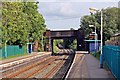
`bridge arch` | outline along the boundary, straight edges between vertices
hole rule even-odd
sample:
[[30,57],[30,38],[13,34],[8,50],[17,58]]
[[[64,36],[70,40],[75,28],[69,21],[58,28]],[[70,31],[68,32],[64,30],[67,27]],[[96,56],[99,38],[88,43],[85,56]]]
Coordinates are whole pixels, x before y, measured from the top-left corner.
[[45,51],[49,51],[53,52],[53,40],[56,39],[61,39],[70,38],[78,40],[77,41],[77,51],[85,50],[85,46],[84,37],[84,30],[80,29],[76,30],[47,30],[45,34],[46,38],[45,49]]

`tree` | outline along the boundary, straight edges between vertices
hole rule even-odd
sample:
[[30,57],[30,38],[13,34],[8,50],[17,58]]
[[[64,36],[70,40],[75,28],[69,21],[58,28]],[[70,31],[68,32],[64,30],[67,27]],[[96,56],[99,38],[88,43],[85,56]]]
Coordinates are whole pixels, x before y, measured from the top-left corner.
[[81,19],[81,20],[80,24],[81,23],[80,27],[85,30],[86,30],[85,33],[87,37],[87,33],[88,35],[92,30],[90,27],[89,29],[89,25],[93,25],[94,23],[94,18],[91,16],[85,15],[87,16],[83,16]]
[[4,44],[7,40],[8,44],[12,44],[16,42],[16,41],[20,39],[21,41],[21,38],[23,42],[24,41],[26,40],[26,35],[27,37],[26,32],[26,25],[25,21],[26,23],[25,15],[22,11],[22,7],[23,5],[22,3],[12,2],[3,2],[3,6],[2,10],[3,8],[2,13],[2,27],[1,25],[2,31],[2,35],[5,35],[2,37],[2,41]]
[[76,49],[77,42],[76,39],[72,38],[68,38],[64,39],[64,44],[66,49]]
[[77,48],[77,40],[76,39],[69,45],[70,47],[70,49],[72,49],[76,50]]
[[2,5],[3,9],[2,7],[2,27],[1,25],[2,35],[3,35],[5,36],[2,36],[2,40],[2,44],[6,43],[7,40],[7,44],[11,45],[15,45],[15,44],[17,45],[23,43],[21,44],[26,44],[28,41],[29,34],[32,34],[32,36],[34,39],[35,40],[39,40],[41,44],[42,42],[41,38],[42,39],[43,37],[44,39],[43,34],[46,30],[45,20],[44,20],[43,16],[39,13],[37,9],[38,9],[38,6],[36,2],[3,2]]
[[31,24],[28,26],[30,26],[28,30],[29,30],[29,33],[31,33],[34,39],[34,40],[38,40],[40,44],[41,47],[43,43],[42,39],[43,41],[44,36],[43,35],[46,30],[45,20],[44,19],[42,15],[38,13],[37,8],[38,10],[38,7],[36,3],[30,2],[25,2],[24,4],[24,8],[23,12],[27,14],[28,15],[27,18],[29,21],[28,23]]
[[[120,23],[119,22],[119,17],[118,19],[119,15],[120,14],[118,14],[120,10],[119,8],[114,7],[112,8],[103,9],[103,34],[104,36],[103,37],[104,41],[108,39],[114,34],[115,34],[115,33],[120,31],[120,26],[119,28]],[[80,23],[81,23],[81,29],[82,27],[85,31],[86,36],[87,35],[90,34],[91,30],[89,27],[90,24],[92,24],[96,26],[98,32],[96,33],[100,32],[101,25],[100,27],[101,23],[101,15],[100,17],[101,13],[99,12],[96,13],[91,15],[83,16]]]

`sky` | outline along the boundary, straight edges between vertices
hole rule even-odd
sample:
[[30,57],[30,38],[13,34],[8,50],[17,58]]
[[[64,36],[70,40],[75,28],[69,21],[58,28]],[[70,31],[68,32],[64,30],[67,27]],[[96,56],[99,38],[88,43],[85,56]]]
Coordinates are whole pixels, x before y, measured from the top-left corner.
[[89,0],[46,0],[42,1],[44,0],[39,0],[39,6],[38,10],[40,14],[41,13],[43,16],[45,20],[45,24],[47,25],[47,29],[54,30],[69,30],[71,28],[78,30],[76,29],[80,28],[80,19],[85,15],[90,15],[89,7],[90,8],[95,8],[101,10],[99,9],[105,8],[103,9],[110,7],[118,7],[118,0],[97,0],[99,1],[91,0],[87,1]]

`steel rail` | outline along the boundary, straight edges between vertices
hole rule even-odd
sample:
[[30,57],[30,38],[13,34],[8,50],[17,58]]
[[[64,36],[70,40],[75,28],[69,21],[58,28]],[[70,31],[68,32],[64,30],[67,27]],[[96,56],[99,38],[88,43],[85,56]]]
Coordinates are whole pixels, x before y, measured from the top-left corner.
[[46,60],[46,58],[39,62],[39,61],[36,63],[24,68],[24,69],[21,70],[15,73],[8,76],[6,77],[8,78],[12,78],[28,70],[29,70],[34,67],[44,62],[45,61],[49,60],[51,57],[48,57]]
[[50,76],[52,76],[58,71],[60,67],[63,67],[61,66],[65,63],[64,62],[63,60],[59,62],[56,66],[51,69],[49,73],[48,73],[42,78],[50,78]]
[[30,74],[25,77],[26,78],[28,78],[40,71],[43,71],[41,70],[45,68],[49,66],[47,65],[54,63],[54,62],[56,58],[54,58],[54,59],[48,62],[46,63],[48,64],[46,64],[42,66],[41,66],[34,71]]
[[3,73],[16,68],[20,67],[29,63],[32,62],[39,60],[41,58],[43,58],[47,56],[46,54],[45,56],[41,56],[36,59],[34,59],[30,61],[23,63],[22,63],[18,65],[12,66],[9,68],[0,70],[0,73]]

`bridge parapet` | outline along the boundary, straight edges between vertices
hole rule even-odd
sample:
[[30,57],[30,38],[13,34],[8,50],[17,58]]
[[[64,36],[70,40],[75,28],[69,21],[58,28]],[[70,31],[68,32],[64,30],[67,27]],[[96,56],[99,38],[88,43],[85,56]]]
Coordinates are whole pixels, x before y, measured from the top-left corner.
[[48,30],[47,32],[46,30],[46,36],[45,34],[46,38],[50,38],[55,37],[53,38],[58,37],[74,37],[75,35],[75,31],[77,30],[67,30],[61,31],[63,30],[59,31],[52,31]]
[[69,37],[74,36],[74,31],[51,31],[51,37]]

